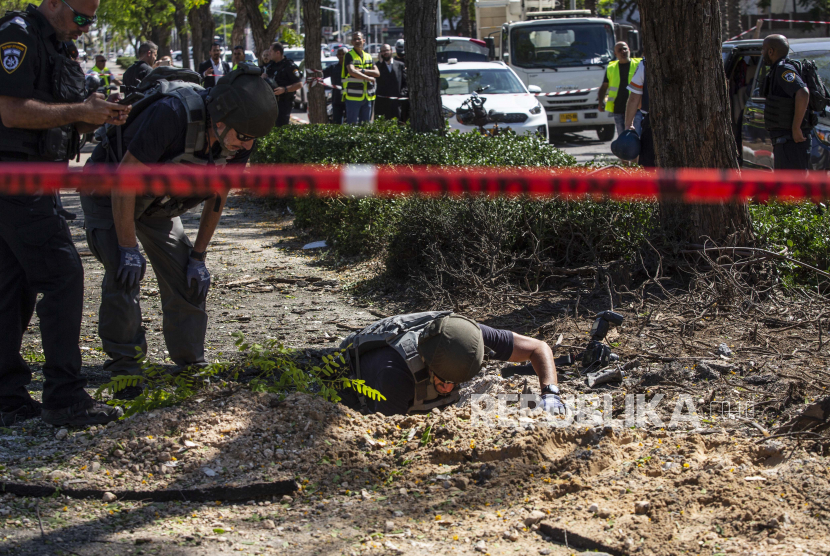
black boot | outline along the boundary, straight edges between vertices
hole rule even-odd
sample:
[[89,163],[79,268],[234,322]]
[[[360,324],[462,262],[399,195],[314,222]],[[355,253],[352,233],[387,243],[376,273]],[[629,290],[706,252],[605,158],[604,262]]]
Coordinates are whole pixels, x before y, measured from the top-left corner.
[[120,407],[110,406],[94,400],[90,399],[78,403],[67,408],[56,410],[43,409],[41,417],[44,422],[55,426],[82,426],[106,424],[119,418],[123,415],[123,411]]
[[0,408],[0,426],[7,427],[23,421],[41,416],[42,406],[40,402],[30,398],[24,401],[19,405],[15,407],[5,407]]

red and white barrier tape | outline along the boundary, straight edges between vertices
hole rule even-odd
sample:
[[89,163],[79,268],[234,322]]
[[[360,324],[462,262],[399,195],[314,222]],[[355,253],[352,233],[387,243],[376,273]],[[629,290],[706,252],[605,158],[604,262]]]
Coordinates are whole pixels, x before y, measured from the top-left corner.
[[575,94],[585,93],[597,90],[600,88],[598,87],[594,87],[592,88],[580,89],[564,91],[557,92],[543,93],[534,93],[535,96],[557,96]]
[[82,172],[70,172],[59,164],[4,164],[0,180],[0,195],[32,195],[68,188],[87,193],[105,194],[114,189],[140,194],[189,196],[206,195],[231,188],[244,189],[262,196],[348,195],[364,196],[405,194],[448,195],[482,194],[491,196],[528,195],[539,197],[557,196],[565,199],[668,200],[690,203],[714,203],[752,200],[762,202],[770,199],[823,201],[830,200],[830,184],[826,173],[705,170],[695,169],[644,171],[628,174],[618,172],[588,173],[584,171],[554,168],[543,169],[495,168],[476,167],[464,168],[352,165],[342,167],[310,165],[255,165],[237,173],[198,166],[158,165],[150,168],[116,170],[106,166],[93,166]]
[[742,36],[747,34],[755,30],[761,22],[765,21],[774,22],[800,23],[821,24],[826,24],[830,25],[830,21],[806,20],[778,19],[760,19],[756,21],[756,25],[748,30],[741,33],[733,37],[726,40],[725,42],[736,40]]
[[[580,89],[556,92],[544,93],[531,93],[537,96],[558,96],[576,94],[586,93],[600,89],[598,87],[594,87],[592,88]],[[342,87],[326,84],[323,78],[319,77],[307,76],[306,82],[313,86],[320,84],[327,88],[342,90]],[[383,98],[401,100],[408,100],[408,97],[387,97],[378,95],[379,98]],[[323,73],[319,70],[306,70],[310,72]]]

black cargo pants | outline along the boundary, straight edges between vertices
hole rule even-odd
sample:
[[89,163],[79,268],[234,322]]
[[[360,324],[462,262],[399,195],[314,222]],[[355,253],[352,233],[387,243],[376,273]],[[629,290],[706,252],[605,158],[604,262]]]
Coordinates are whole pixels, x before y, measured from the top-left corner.
[[[21,356],[22,338],[36,307],[40,323],[42,343],[45,359],[43,370],[44,379],[43,406],[47,409],[61,409],[90,398],[84,390],[87,381],[81,376],[81,357],[79,344],[83,305],[83,267],[64,217],[56,213],[56,196],[0,196],[0,407],[7,409],[16,408],[29,399],[27,387],[32,377],[30,369]],[[37,294],[43,294],[42,299],[37,303]]]

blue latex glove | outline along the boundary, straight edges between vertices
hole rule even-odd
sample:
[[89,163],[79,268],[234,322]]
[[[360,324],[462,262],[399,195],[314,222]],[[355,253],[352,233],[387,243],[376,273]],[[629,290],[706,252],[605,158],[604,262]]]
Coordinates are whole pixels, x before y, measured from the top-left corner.
[[205,297],[207,294],[211,281],[210,274],[204,262],[189,258],[186,275],[188,287],[191,285],[194,280],[197,282],[197,286],[200,296]]
[[[542,408],[547,412],[553,415],[564,415],[567,413],[567,409],[561,400],[558,387],[554,386],[550,386],[546,388],[546,392],[541,395],[541,402]],[[551,389],[555,393],[550,393]]]
[[138,247],[127,248],[119,246],[120,259],[116,277],[117,281],[128,288],[136,287],[144,276],[146,269],[146,261]]

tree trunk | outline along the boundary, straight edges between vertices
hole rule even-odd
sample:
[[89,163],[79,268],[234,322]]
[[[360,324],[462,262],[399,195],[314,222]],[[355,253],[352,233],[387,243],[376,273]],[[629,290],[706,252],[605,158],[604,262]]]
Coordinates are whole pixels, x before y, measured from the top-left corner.
[[236,15],[232,29],[231,38],[231,44],[224,46],[229,50],[238,45],[245,46],[245,28],[248,23],[248,4],[243,0],[234,0],[234,4]]
[[[721,27],[718,0],[639,0],[645,51],[650,121],[653,128],[657,165],[663,168],[715,168],[738,169],[736,146],[732,130],[728,95],[721,55]],[[661,223],[666,231],[679,240],[698,244],[704,235],[720,243],[745,244],[753,240],[747,204],[684,205],[673,203],[660,203]]]
[[596,15],[597,13],[597,0],[585,0],[585,9],[587,9],[591,11],[592,15]]
[[190,69],[189,48],[189,42],[188,31],[186,21],[186,12],[184,0],[180,0],[173,3],[175,8],[174,19],[175,24],[180,42],[180,49],[182,53],[182,67],[186,69]]
[[149,33],[150,39],[153,42],[158,46],[158,57],[167,56],[171,55],[170,45],[172,22],[167,22],[163,25],[155,26],[151,28]]
[[444,121],[439,86],[439,72],[435,61],[437,57],[437,49],[435,40],[437,24],[437,0],[406,0],[404,22],[407,65],[407,80],[409,84],[411,127],[416,131],[422,132],[444,130]]
[[206,2],[196,8],[191,9],[188,15],[192,32],[193,52],[193,60],[196,65],[209,58],[210,48],[213,42],[213,38],[215,30],[215,22],[210,11],[210,3]]
[[460,0],[459,12],[460,18],[459,23],[457,28],[459,36],[468,37],[472,37],[470,14],[470,0]]
[[353,27],[352,32],[363,31],[362,26],[362,13],[360,8],[361,0],[354,0],[353,5]]
[[[321,51],[320,47],[322,40],[321,0],[303,0],[303,8],[302,13],[305,32],[304,42],[305,54],[305,69],[321,69]],[[320,124],[328,122],[324,88],[321,86],[309,87],[308,100],[308,116],[310,124]]]
[[740,0],[728,0],[727,5],[727,12],[726,16],[729,21],[729,28],[731,35],[730,37],[724,37],[728,39],[741,33],[743,29],[741,14],[741,4]]
[[271,0],[273,7],[273,13],[270,21],[266,22],[261,11],[259,9],[259,0],[242,0],[246,5],[246,11],[251,28],[257,55],[270,46],[276,39],[276,34],[280,26],[281,21],[288,6],[290,0]]
[[718,0],[718,8],[720,12],[721,16],[721,35],[724,40],[730,37],[730,30],[728,25],[729,21],[726,16],[729,0]]

